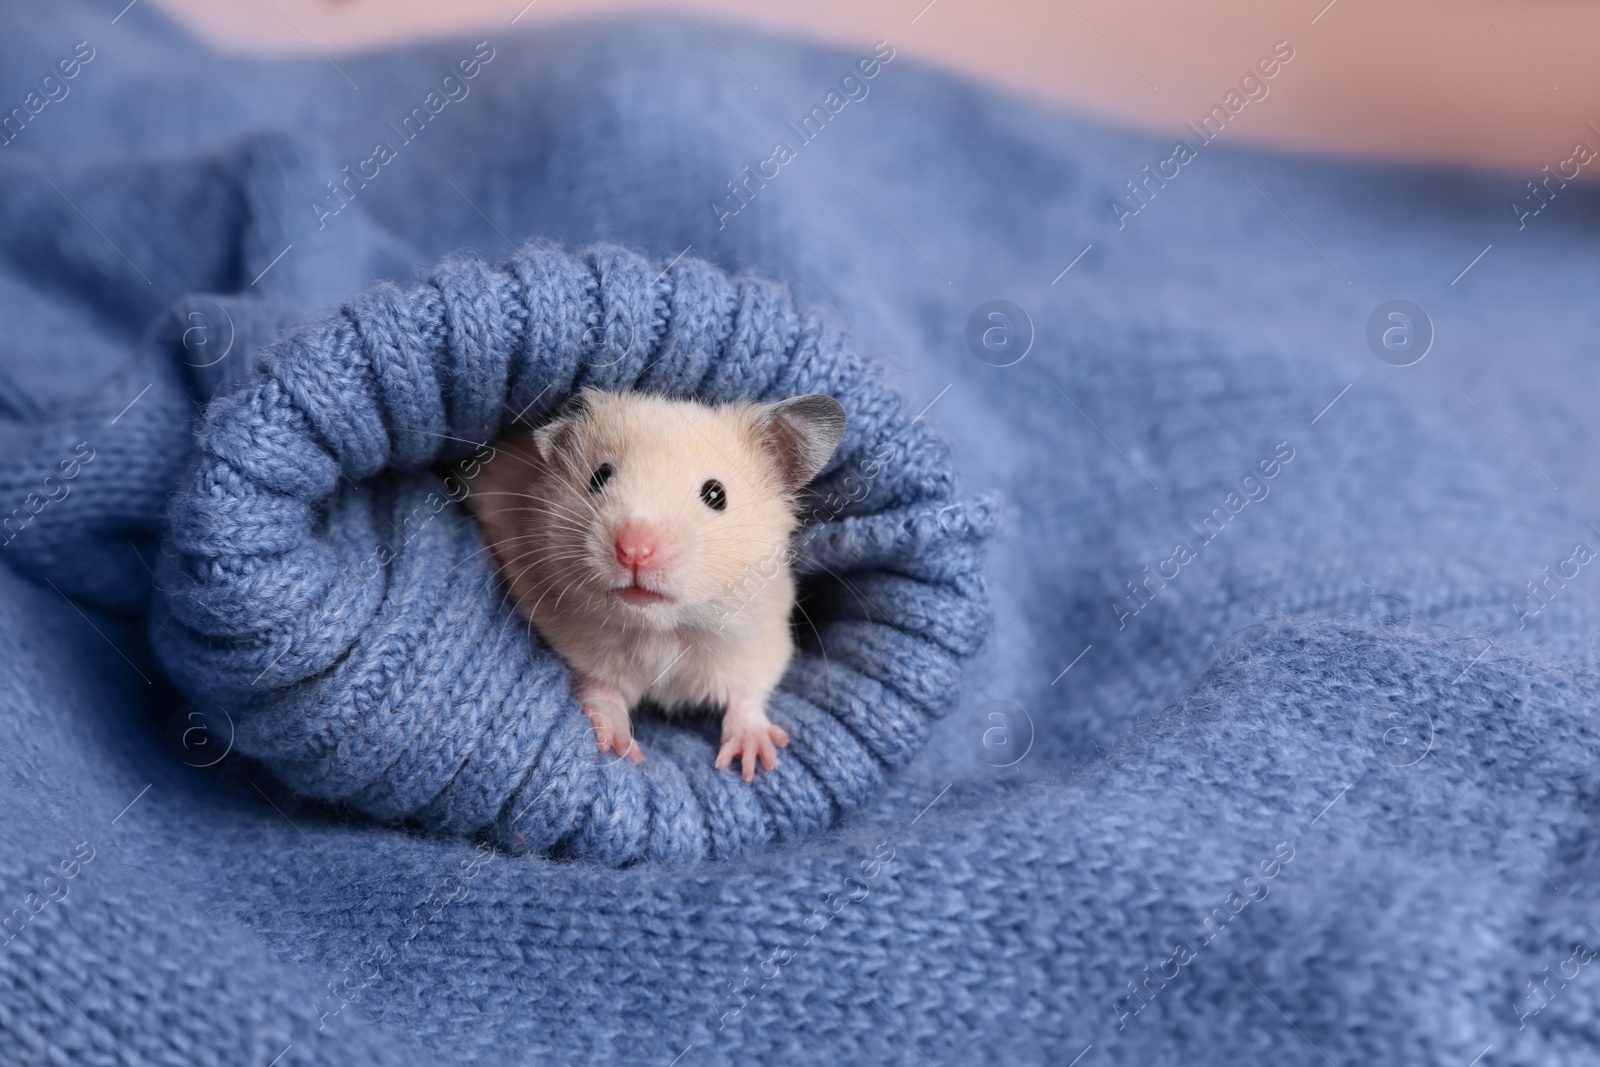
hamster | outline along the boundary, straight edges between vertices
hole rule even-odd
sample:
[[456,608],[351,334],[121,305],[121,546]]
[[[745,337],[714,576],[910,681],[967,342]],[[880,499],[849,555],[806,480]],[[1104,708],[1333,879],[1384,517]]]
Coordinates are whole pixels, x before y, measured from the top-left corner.
[[595,731],[597,747],[640,762],[644,756],[632,735],[630,715],[646,697],[668,712],[710,705],[724,709],[716,770],[738,761],[744,781],[752,781],[757,762],[770,772],[789,737],[767,717],[766,704],[794,653],[789,624],[796,588],[788,564],[789,539],[797,524],[796,497],[830,459],[847,425],[843,407],[832,397],[809,394],[772,404],[738,403],[712,406],[653,395],[585,389],[557,418],[497,446],[497,456],[480,467],[467,498],[514,605],[573,671],[575,692]]

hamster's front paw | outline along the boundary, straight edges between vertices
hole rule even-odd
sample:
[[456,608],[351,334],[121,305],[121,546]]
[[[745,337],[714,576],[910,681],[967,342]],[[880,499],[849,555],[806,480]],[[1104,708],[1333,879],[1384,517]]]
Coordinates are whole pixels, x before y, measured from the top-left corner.
[[713,766],[719,770],[729,767],[736,758],[740,760],[743,781],[753,781],[757,759],[768,772],[775,767],[777,748],[786,747],[789,739],[785,731],[771,722],[759,706],[753,707],[736,701],[730,705],[724,716],[722,732],[722,744]]
[[618,755],[624,756],[636,764],[642,763],[644,757],[641,749],[631,735],[631,724],[626,702],[618,688],[608,683],[587,681],[580,684],[578,694],[584,713],[589,719],[594,730],[597,748],[601,753],[614,751]]

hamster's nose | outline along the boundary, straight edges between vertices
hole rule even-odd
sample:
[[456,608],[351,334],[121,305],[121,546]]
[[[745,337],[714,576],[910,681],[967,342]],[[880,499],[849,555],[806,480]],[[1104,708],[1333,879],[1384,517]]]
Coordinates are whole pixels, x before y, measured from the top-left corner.
[[666,565],[669,545],[663,531],[656,525],[638,520],[629,520],[616,532],[614,544],[617,561],[624,567],[637,572],[655,570]]

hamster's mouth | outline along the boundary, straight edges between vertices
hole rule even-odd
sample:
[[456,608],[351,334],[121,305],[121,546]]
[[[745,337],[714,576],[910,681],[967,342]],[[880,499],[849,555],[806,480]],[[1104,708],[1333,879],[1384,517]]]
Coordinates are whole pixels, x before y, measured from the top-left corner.
[[637,606],[645,606],[669,602],[672,598],[666,595],[634,583],[628,586],[613,589],[612,592],[626,603]]

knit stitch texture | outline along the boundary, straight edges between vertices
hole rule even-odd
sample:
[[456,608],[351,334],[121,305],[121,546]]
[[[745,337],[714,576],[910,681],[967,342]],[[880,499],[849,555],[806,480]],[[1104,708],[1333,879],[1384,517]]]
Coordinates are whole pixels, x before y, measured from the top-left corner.
[[[1576,544],[1600,551],[1600,362],[1593,359],[1599,196],[1573,182],[1523,227],[1507,206],[1529,177],[1330,163],[1207,144],[1132,215],[1126,186],[1174,155],[1171,142],[1049,112],[893,58],[806,142],[788,130],[868,54],[772,40],[692,16],[502,31],[370,55],[266,61],[211,55],[141,2],[62,0],[0,8],[0,106],[28,114],[0,160],[0,1064],[130,1065],[895,1064],[1194,1065],[1276,1064],[1593,1065],[1599,1046],[1600,572]],[[755,788],[714,783],[700,726],[651,726],[651,766],[606,768],[584,749],[562,677],[491,594],[491,573],[463,578],[472,525],[426,497],[493,432],[592,378],[709,397],[837,390],[861,428],[827,481],[837,487],[880,436],[906,445],[864,502],[796,539],[816,622],[779,709],[810,731]],[[1365,338],[1375,308],[1398,297],[1425,307],[1437,334],[1427,358],[1405,368],[1376,359]],[[1023,308],[1033,344],[1017,361],[969,345],[973,313],[998,298]],[[983,569],[994,629],[972,659],[975,553],[994,516],[976,501],[1000,491]],[[95,53],[46,105],[24,103],[80,40]],[[772,178],[774,139],[795,153]]]
[[[618,865],[643,859],[701,859],[811,832],[859,804],[920,749],[929,718],[947,709],[958,665],[979,648],[988,623],[977,546],[993,525],[992,506],[957,504],[942,448],[854,358],[825,315],[796,313],[781,288],[751,278],[736,283],[701,261],[686,257],[665,268],[613,247],[575,255],[531,245],[496,269],[472,258],[452,258],[411,289],[385,283],[354,300],[337,315],[264,350],[252,379],[206,406],[192,465],[172,503],[150,635],[163,665],[199,705],[229,708],[237,752],[258,759],[298,793],[382,817],[491,838],[510,851],[541,850]],[[561,662],[509,609],[475,527],[452,502],[469,492],[458,475],[439,478],[429,464],[495,462],[490,440],[545,415],[586,385],[724,402],[827,392],[846,404],[848,432],[810,492],[795,569],[805,576],[803,645],[768,710],[793,738],[785,759],[752,787],[713,768],[714,722],[693,730],[641,720],[640,737],[653,756],[642,767],[598,756]]]

